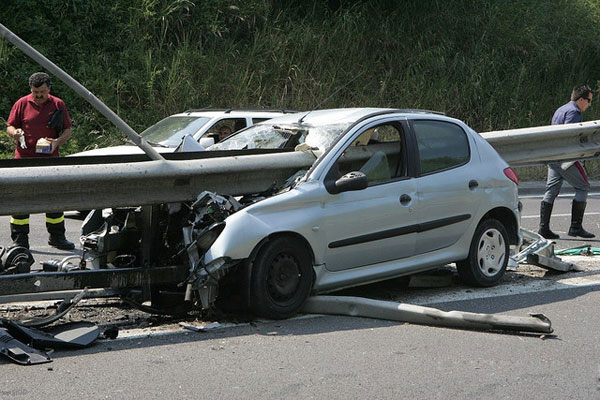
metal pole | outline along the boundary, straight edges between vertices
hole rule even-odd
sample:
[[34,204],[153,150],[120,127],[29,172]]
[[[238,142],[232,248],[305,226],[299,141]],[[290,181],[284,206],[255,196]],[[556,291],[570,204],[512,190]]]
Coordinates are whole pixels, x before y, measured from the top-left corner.
[[9,30],[4,25],[0,24],[0,34],[30,57],[48,70],[54,75],[79,94],[123,132],[153,160],[164,160],[164,158],[138,134],[101,101],[83,86],[61,69]]
[[485,314],[455,311],[446,312],[433,308],[387,301],[381,301],[356,297],[336,296],[312,296],[307,299],[302,311],[306,313],[312,313],[353,316],[382,319],[434,326],[455,327],[465,329],[488,330],[501,330],[527,332],[553,333],[550,320],[541,314],[533,314],[528,317],[518,317],[495,314]]

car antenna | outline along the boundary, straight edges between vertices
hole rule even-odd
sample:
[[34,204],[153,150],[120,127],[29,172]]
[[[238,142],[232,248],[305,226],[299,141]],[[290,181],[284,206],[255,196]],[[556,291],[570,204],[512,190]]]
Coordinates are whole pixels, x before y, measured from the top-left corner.
[[351,83],[363,74],[364,74],[365,71],[363,70],[344,85],[339,88],[325,99],[322,101],[315,107],[300,118],[297,123],[301,124],[306,116],[307,116],[312,112],[317,109],[324,103],[340,91],[345,88]]

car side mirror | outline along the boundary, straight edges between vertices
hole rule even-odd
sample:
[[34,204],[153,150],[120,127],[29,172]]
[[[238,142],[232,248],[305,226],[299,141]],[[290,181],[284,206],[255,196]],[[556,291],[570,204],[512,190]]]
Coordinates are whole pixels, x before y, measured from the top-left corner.
[[359,171],[354,171],[348,173],[344,175],[335,182],[335,186],[337,193],[340,193],[350,191],[356,191],[365,189],[368,185],[368,180],[367,176],[363,173]]
[[210,136],[204,136],[199,140],[199,144],[204,147],[206,148],[216,143],[214,137]]

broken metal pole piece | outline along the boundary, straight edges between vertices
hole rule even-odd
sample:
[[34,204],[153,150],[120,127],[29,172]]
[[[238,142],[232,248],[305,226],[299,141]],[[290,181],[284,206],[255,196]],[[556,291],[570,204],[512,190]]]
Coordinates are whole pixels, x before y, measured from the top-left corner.
[[305,302],[302,312],[309,313],[355,316],[405,322],[425,325],[451,327],[466,329],[487,330],[503,330],[524,332],[547,333],[553,332],[550,320],[541,314],[537,314],[526,317],[519,317],[491,314],[485,314],[456,311],[447,312],[432,308],[401,303],[345,296],[312,296]]

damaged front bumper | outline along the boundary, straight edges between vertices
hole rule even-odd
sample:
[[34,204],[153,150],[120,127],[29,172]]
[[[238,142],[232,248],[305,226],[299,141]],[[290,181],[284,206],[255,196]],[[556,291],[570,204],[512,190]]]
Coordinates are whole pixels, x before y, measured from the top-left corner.
[[[210,192],[202,192],[195,202],[146,207],[100,210],[93,211],[83,223],[81,241],[83,254],[77,263],[72,256],[62,261],[51,261],[43,264],[44,271],[29,272],[28,268],[6,267],[0,278],[0,292],[3,297],[28,294],[34,295],[37,300],[41,299],[40,294],[87,289],[111,289],[134,304],[146,304],[150,301],[153,310],[170,309],[173,301],[204,310],[211,309],[218,295],[220,282],[239,262],[228,257],[221,257],[205,262],[205,254],[224,229],[226,218],[242,207],[233,197],[220,196]],[[9,249],[10,254],[18,254]]]

